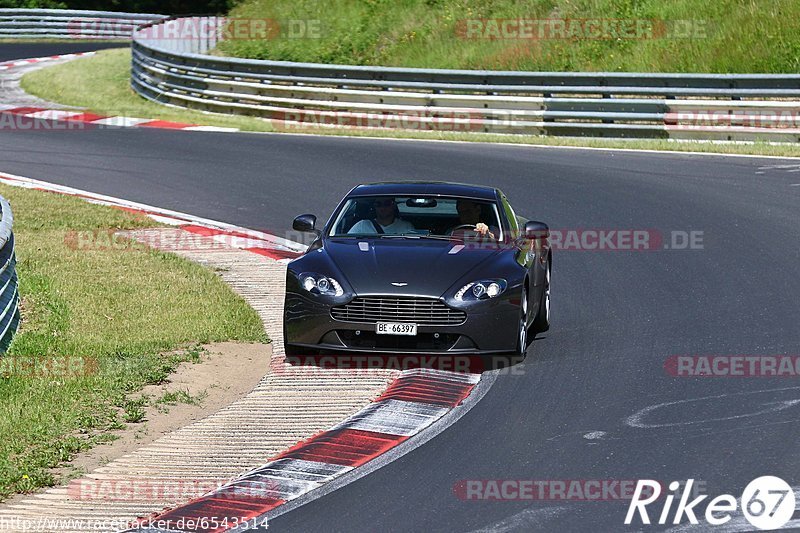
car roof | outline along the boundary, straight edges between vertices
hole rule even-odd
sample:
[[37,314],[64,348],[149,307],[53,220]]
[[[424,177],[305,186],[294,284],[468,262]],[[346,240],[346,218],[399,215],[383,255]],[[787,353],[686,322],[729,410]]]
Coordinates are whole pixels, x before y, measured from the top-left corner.
[[461,197],[495,201],[498,195],[496,189],[492,187],[460,183],[429,181],[398,181],[394,182],[388,182],[368,183],[359,185],[350,192],[349,197],[356,196],[391,195],[401,196],[424,195],[436,195]]

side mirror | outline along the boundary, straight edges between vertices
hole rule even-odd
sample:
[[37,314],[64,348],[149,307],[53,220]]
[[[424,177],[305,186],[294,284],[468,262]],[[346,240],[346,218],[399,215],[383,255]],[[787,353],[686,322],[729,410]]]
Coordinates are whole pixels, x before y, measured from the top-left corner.
[[315,229],[316,220],[316,216],[312,214],[304,214],[296,217],[293,222],[292,228],[296,231],[305,232],[309,232],[318,233],[318,230]]
[[524,227],[524,234],[525,238],[530,239],[544,239],[549,238],[550,234],[548,225],[542,222],[536,221],[528,221]]

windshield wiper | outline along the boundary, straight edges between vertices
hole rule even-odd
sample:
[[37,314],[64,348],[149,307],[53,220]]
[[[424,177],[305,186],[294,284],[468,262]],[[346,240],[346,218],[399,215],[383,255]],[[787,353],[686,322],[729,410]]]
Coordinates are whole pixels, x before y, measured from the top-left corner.
[[454,236],[442,235],[406,234],[345,234],[343,235],[335,235],[328,238],[334,239],[369,239],[373,238],[390,239],[423,239],[446,240],[452,240],[461,242],[465,239]]
[[461,242],[465,241],[463,240],[465,239],[454,236],[446,235],[423,235],[422,238],[438,240],[452,240],[460,242]]

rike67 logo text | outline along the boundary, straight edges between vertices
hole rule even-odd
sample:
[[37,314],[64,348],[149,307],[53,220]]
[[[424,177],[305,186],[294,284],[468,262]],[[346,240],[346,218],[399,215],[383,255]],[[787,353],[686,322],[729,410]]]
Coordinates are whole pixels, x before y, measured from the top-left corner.
[[[791,487],[782,479],[774,476],[762,476],[750,482],[744,490],[739,501],[733,495],[725,494],[716,497],[709,501],[702,516],[708,524],[716,526],[729,522],[741,503],[741,512],[749,523],[758,529],[769,530],[781,528],[791,519],[795,509],[795,494]],[[671,516],[671,523],[677,525],[685,519],[692,524],[699,524],[696,512],[700,514],[698,507],[709,496],[701,495],[690,501],[694,480],[690,479],[684,484],[674,481],[668,487],[672,494],[667,494],[656,523],[662,525],[667,524]],[[652,480],[638,480],[624,523],[629,526],[634,520],[637,513],[642,524],[651,524],[648,506],[655,503],[661,496],[662,488],[659,482]],[[677,495],[679,500],[672,516],[672,508]],[[681,495],[676,494],[682,485],[684,487]]]

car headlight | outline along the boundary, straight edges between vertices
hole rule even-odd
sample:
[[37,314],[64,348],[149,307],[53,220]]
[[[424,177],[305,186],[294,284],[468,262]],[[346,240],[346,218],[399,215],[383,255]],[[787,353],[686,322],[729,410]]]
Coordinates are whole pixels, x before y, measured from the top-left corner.
[[331,277],[315,273],[301,273],[298,277],[301,287],[305,290],[313,294],[320,294],[334,296],[339,296],[343,295],[343,289],[340,283]]
[[503,279],[486,279],[470,283],[461,288],[455,295],[455,299],[459,301],[482,300],[493,298],[503,293],[507,287],[507,282]]

